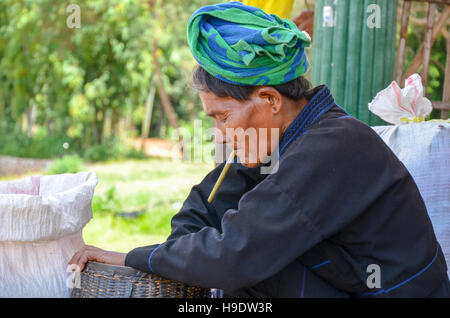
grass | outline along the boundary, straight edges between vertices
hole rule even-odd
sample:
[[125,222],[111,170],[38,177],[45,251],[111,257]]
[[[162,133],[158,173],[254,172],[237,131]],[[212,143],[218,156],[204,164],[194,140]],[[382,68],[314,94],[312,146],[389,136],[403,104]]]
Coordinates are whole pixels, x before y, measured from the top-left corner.
[[[87,244],[110,250],[121,252],[127,252],[136,247],[154,244],[163,242],[170,233],[170,221],[173,215],[178,212],[189,193],[192,186],[200,182],[213,167],[209,164],[179,162],[166,159],[150,159],[146,160],[115,162],[104,164],[87,165],[86,170],[95,172],[99,180],[93,200],[93,217],[83,230],[83,238]],[[122,212],[139,212],[136,218],[127,218],[116,215]]]

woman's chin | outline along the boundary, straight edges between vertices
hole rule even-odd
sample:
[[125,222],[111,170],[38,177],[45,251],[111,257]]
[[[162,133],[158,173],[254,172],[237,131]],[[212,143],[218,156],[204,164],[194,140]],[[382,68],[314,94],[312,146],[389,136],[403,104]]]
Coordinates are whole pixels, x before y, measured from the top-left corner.
[[253,168],[258,167],[262,164],[259,162],[253,162],[256,160],[251,161],[247,158],[243,158],[239,157],[240,161],[240,163],[244,166],[248,168]]

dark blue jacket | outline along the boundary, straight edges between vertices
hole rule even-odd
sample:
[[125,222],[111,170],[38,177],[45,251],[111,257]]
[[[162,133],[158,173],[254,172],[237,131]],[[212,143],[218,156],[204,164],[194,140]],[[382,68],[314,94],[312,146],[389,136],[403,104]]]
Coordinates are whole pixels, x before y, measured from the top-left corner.
[[283,135],[279,147],[279,165],[276,174],[260,174],[260,168],[248,168],[234,162],[211,205],[206,201],[223,167],[223,163],[208,174],[201,183],[193,187],[182,208],[172,219],[172,233],[163,244],[136,248],[127,254],[125,265],[197,286],[222,289],[225,296],[276,297],[450,297],[450,288],[444,256],[435,236],[424,202],[411,175],[388,147],[370,127],[346,114],[334,101],[327,87],[321,86],[312,91],[309,102]]

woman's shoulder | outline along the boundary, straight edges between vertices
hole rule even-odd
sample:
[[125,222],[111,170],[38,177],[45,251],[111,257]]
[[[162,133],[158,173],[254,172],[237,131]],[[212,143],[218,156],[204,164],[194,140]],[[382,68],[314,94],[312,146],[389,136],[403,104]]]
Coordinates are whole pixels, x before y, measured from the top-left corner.
[[294,141],[280,158],[278,171],[269,180],[298,180],[300,175],[304,175],[306,171],[312,174],[325,177],[336,173],[343,176],[353,174],[366,175],[369,171],[399,168],[401,166],[398,160],[389,148],[372,128],[359,120],[345,114],[334,113],[323,117]]
[[334,151],[339,153],[344,151],[357,150],[363,151],[368,154],[374,151],[378,151],[381,149],[386,152],[387,148],[384,142],[372,128],[363,122],[349,115],[344,111],[337,107],[332,107],[334,108],[324,114],[297,139],[293,143],[288,152],[286,152],[286,156],[306,152],[326,153],[330,154]]

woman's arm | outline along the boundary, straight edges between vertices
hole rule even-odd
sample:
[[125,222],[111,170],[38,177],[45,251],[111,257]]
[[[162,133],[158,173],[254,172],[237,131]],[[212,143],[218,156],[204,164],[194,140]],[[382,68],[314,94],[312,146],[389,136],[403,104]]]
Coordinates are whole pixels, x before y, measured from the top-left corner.
[[[189,233],[195,233],[206,227],[211,227],[220,230],[221,226],[221,219],[227,210],[237,208],[239,201],[243,194],[249,191],[266,176],[259,173],[259,168],[247,168],[238,163],[232,164],[225,180],[219,190],[212,203],[208,203],[207,199],[225,163],[223,163],[214,169],[204,178],[200,184],[196,185],[192,188],[181,209],[171,220],[171,233],[166,240],[173,240]],[[126,265],[148,271],[148,254],[159,246],[158,244],[133,249],[133,257],[128,258],[126,253],[120,253],[108,251],[88,245],[76,252],[68,264],[77,264],[82,271],[87,261],[93,261],[115,265]]]
[[[212,202],[208,203],[207,199],[224,166],[224,162],[213,170],[204,178],[200,184],[194,186],[179,212],[173,217],[171,223],[172,231],[166,241],[167,242],[176,240],[183,236],[198,232],[206,228],[212,229],[220,233],[222,230],[222,219],[227,210],[233,209],[237,209],[239,201],[243,195],[252,189],[268,175],[262,175],[259,168],[248,168],[238,163],[234,163],[231,165],[228,173]],[[150,257],[158,248],[161,244],[155,244],[149,246],[139,247],[134,249],[128,253],[124,264],[144,271],[154,272],[149,261]]]

